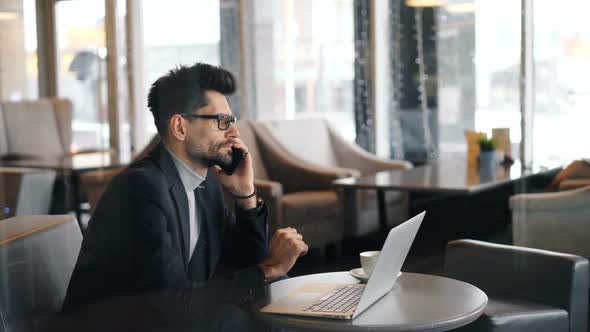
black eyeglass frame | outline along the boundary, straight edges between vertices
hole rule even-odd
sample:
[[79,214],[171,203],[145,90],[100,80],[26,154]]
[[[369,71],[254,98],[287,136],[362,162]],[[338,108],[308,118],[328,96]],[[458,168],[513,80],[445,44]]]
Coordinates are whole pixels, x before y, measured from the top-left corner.
[[[181,116],[185,118],[194,119],[202,118],[203,119],[214,119],[217,121],[217,125],[219,130],[228,130],[232,123],[235,125],[237,122],[237,118],[236,116],[232,116],[225,114],[214,114],[210,115],[192,114],[188,114],[184,113],[186,114],[178,114]],[[229,121],[225,127],[221,127],[221,121],[224,119],[229,119]]]

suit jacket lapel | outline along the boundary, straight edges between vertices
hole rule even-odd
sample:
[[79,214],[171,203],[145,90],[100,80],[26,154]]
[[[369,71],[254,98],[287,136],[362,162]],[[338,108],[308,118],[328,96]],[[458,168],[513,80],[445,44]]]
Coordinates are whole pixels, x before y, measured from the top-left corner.
[[174,200],[175,205],[182,237],[183,246],[182,244],[185,267],[187,266],[190,259],[189,255],[190,237],[189,213],[188,202],[186,195],[187,195],[182,185],[176,185],[169,189]]
[[188,201],[187,198],[182,181],[167,149],[160,142],[150,154],[150,158],[154,159],[167,177],[168,181],[170,185],[169,190],[176,209],[177,219],[181,235],[182,242],[181,246],[183,251],[183,255],[185,268],[188,266],[189,258],[190,234]]
[[198,207],[201,207],[204,214],[208,229],[208,237],[207,242],[209,246],[208,254],[209,262],[209,278],[213,275],[219,257],[221,253],[220,250],[220,245],[218,225],[218,221],[220,217],[216,212],[220,209],[217,208],[219,202],[214,202],[210,192],[207,187],[210,183],[206,179],[201,186],[205,188],[200,188],[195,191],[197,193],[196,198]]

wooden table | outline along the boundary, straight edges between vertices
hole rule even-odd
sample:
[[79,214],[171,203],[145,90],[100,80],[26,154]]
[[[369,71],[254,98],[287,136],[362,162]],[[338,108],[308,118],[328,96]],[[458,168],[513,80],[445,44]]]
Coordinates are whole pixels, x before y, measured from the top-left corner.
[[[464,282],[438,276],[403,272],[393,289],[382,298],[353,320],[343,320],[286,315],[258,313],[258,317],[266,325],[271,327],[302,330],[343,331],[404,331],[427,332],[444,331],[460,327],[474,321],[482,314],[487,304],[487,297],[485,293],[476,287]],[[315,274],[283,280],[270,284],[267,288],[265,301],[257,303],[254,309],[259,309],[264,305],[285,296],[290,292],[308,283],[323,283],[327,282],[344,283],[357,283],[358,281],[346,272],[335,272]]]
[[355,207],[357,198],[356,191],[362,189],[372,189],[377,190],[379,220],[383,229],[387,229],[387,221],[385,195],[385,190],[393,190],[410,192],[449,195],[469,195],[488,190],[523,179],[549,172],[556,172],[557,168],[548,169],[539,167],[534,167],[530,169],[523,169],[520,163],[516,161],[512,166],[505,167],[499,164],[495,168],[485,169],[479,169],[475,164],[468,164],[464,158],[456,158],[452,159],[442,159],[423,166],[405,170],[386,171],[356,178],[352,177],[335,180],[333,186],[343,189],[343,197],[345,225],[352,225],[354,216],[352,212],[346,208]]

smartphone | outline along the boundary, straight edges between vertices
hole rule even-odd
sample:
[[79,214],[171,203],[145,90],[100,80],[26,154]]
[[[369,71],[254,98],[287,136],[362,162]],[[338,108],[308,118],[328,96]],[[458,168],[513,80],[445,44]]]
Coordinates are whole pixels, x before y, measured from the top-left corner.
[[221,169],[228,175],[232,175],[242,161],[244,157],[244,152],[240,149],[232,147],[232,162],[231,164],[226,166],[221,166],[220,164]]

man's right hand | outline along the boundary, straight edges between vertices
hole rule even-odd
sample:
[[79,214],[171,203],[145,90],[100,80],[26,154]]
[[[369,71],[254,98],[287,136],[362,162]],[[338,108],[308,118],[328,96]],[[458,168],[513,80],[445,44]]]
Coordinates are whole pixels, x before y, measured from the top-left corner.
[[293,266],[298,258],[303,256],[308,252],[308,247],[305,243],[301,234],[297,233],[296,228],[287,227],[276,231],[271,240],[269,246],[269,253],[267,257],[259,266],[265,274],[265,281],[269,282],[278,277],[286,274]]

